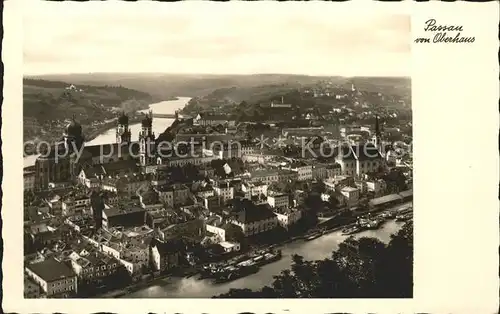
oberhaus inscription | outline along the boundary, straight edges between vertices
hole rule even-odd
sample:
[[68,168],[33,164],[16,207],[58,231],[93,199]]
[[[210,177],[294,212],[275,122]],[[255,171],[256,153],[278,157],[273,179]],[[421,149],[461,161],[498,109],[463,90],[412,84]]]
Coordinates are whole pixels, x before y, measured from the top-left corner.
[[[424,31],[426,32],[435,33],[432,37],[432,43],[472,43],[475,41],[475,37],[466,37],[461,34],[464,30],[463,25],[450,25],[440,24],[434,19],[430,19],[425,22]],[[416,43],[431,43],[431,37],[422,37],[415,40]]]

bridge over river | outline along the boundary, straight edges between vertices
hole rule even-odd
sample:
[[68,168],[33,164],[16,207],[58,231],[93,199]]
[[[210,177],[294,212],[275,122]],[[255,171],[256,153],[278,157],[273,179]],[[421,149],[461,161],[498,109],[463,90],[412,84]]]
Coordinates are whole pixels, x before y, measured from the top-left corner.
[[174,113],[175,114],[163,113],[154,113],[153,111],[153,118],[159,118],[170,119],[174,119],[176,118],[176,114]]

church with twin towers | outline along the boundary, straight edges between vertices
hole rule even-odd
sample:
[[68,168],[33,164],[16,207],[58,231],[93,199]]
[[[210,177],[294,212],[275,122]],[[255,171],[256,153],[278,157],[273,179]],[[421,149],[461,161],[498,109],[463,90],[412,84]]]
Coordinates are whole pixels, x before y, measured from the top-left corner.
[[153,114],[151,110],[144,117],[141,122],[141,129],[138,137],[138,141],[132,141],[132,136],[129,123],[129,118],[123,111],[117,120],[116,133],[116,142],[107,144],[85,145],[85,138],[81,124],[73,117],[65,129],[61,141],[46,148],[37,158],[34,166],[35,176],[35,190],[43,190],[48,188],[50,184],[62,184],[71,182],[76,180],[82,170],[89,169],[98,165],[122,161],[138,161],[138,164],[143,167],[153,163],[155,159],[155,135],[153,131]]

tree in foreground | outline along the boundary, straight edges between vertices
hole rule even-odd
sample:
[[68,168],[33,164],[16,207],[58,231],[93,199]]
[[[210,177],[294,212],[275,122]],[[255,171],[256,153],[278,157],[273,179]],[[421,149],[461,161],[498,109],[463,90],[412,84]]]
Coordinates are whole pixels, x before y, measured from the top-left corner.
[[413,294],[413,224],[409,222],[403,226],[399,232],[392,236],[390,241],[387,245],[375,238],[349,238],[339,245],[339,249],[333,252],[331,257],[323,260],[309,261],[298,255],[293,256],[291,268],[283,271],[279,275],[275,276],[272,284],[256,291],[248,289],[233,289],[214,298],[411,298]]

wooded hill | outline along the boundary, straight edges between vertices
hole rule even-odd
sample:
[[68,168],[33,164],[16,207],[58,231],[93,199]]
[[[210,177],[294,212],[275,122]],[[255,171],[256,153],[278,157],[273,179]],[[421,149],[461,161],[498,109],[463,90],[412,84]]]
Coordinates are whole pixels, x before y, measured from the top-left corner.
[[[39,122],[70,118],[73,114],[81,118],[79,119],[89,120],[98,119],[109,115],[109,109],[113,107],[119,108],[125,106],[141,108],[154,101],[153,97],[147,93],[119,86],[103,85],[105,86],[79,85],[74,85],[60,81],[52,81],[40,79],[33,79],[25,78],[23,81],[23,117],[35,119]],[[133,108],[127,108],[128,111]]]

